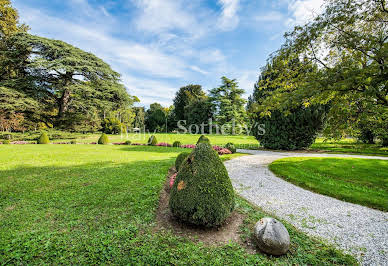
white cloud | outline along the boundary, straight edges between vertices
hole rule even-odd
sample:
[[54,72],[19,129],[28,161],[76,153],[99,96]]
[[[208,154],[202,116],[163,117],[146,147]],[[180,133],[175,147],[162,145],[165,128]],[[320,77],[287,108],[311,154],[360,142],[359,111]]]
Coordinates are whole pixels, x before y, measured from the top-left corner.
[[222,13],[220,18],[219,19],[218,23],[218,27],[222,30],[226,31],[235,29],[238,26],[239,22],[239,18],[237,12],[239,8],[239,4],[240,0],[218,0],[218,2],[222,7]]
[[50,37],[63,40],[95,54],[112,64],[131,69],[137,71],[141,71],[147,74],[162,77],[175,78],[184,76],[188,68],[182,60],[175,56],[166,54],[154,47],[137,43],[132,41],[122,40],[112,37],[108,33],[83,26],[64,20],[43,14],[41,11],[29,8],[21,8],[22,14],[29,14],[22,19],[32,27],[33,32]]
[[255,16],[254,19],[256,22],[267,22],[280,21],[284,19],[284,15],[281,13],[276,11],[272,11],[268,13],[265,13]]
[[291,18],[285,22],[288,26],[301,25],[314,18],[314,17],[322,12],[324,7],[324,0],[296,0],[289,2],[288,8],[291,13]]
[[136,24],[139,30],[150,32],[156,34],[164,34],[169,31],[178,30],[189,35],[198,36],[202,34],[204,29],[198,22],[194,12],[190,9],[190,5],[187,5],[183,0],[136,0],[134,1],[139,10],[139,14],[135,21]]
[[161,104],[166,107],[171,105],[172,101],[175,96],[176,88],[164,82],[154,80],[139,78],[129,75],[123,75],[123,80],[126,85],[130,88],[131,93],[139,97],[141,101],[141,105],[149,105],[155,102],[159,102]]

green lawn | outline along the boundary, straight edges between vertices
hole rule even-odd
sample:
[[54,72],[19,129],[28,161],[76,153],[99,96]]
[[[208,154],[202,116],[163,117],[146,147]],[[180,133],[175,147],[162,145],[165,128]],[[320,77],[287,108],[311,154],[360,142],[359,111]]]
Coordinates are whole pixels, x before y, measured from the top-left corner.
[[349,158],[305,158],[287,158],[274,161],[269,167],[275,174],[290,182],[307,189],[342,200],[374,208],[386,211],[388,211],[388,161],[384,160]]
[[[388,147],[382,147],[378,144],[365,144],[359,143],[354,139],[345,139],[338,141],[326,141],[322,138],[318,138],[312,146],[307,150],[328,153],[344,153],[370,155],[388,156]],[[249,149],[259,149],[259,142],[252,136],[240,135],[236,136],[222,135],[207,135],[213,145],[224,145],[229,142],[234,143],[238,148]],[[57,131],[48,131],[52,142],[70,142],[71,140],[75,140],[79,143],[88,143],[97,142],[97,141],[101,134],[92,134],[72,133]],[[158,142],[166,142],[171,144],[175,141],[180,141],[184,144],[195,144],[200,136],[200,135],[165,133],[158,133],[154,134],[157,138]],[[130,134],[114,135],[109,135],[109,139],[111,143],[129,141],[140,143],[146,143],[151,134],[140,134],[128,133]],[[38,132],[28,132],[24,134],[20,133],[6,133],[0,133],[0,140],[6,136],[11,135],[13,141],[17,140],[34,141],[39,137],[40,133]]]
[[[158,203],[159,193],[163,186],[168,168],[173,164],[176,156],[183,149],[173,148],[138,146],[88,145],[0,145],[0,264],[147,264],[151,265],[178,264],[204,264],[213,265],[236,264],[279,264],[356,264],[355,260],[316,240],[312,239],[285,223],[290,232],[292,243],[291,250],[288,255],[277,258],[260,254],[250,254],[237,243],[210,247],[200,243],[195,243],[186,238],[175,236],[170,231],[155,233],[155,213]],[[254,208],[242,199],[237,198],[237,210],[246,214],[247,218],[241,230],[243,238],[249,237],[253,223],[266,214]]]
[[365,144],[357,142],[355,139],[345,139],[338,141],[325,141],[321,138],[318,138],[315,142],[308,150],[315,151],[321,151],[331,153],[347,153],[354,154],[371,155],[384,156],[388,156],[388,147],[383,147],[378,144]]

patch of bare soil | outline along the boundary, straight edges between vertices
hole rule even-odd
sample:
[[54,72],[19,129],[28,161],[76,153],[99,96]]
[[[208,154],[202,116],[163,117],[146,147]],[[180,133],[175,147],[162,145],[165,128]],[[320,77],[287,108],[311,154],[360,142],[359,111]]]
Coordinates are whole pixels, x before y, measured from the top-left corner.
[[237,211],[234,211],[221,227],[215,228],[206,228],[181,222],[174,217],[170,211],[169,206],[169,177],[175,173],[175,169],[170,169],[166,179],[165,189],[162,190],[160,194],[159,206],[156,215],[156,231],[170,230],[175,234],[181,236],[186,237],[195,242],[201,242],[209,246],[219,246],[224,245],[232,241],[239,243],[251,252],[255,252],[252,243],[243,243],[240,236],[239,232],[245,218],[245,216]]

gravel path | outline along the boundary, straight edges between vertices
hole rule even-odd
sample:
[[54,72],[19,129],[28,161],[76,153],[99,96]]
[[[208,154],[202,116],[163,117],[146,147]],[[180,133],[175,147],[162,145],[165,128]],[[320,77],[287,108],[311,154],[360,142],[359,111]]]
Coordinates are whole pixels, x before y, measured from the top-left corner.
[[319,237],[356,256],[363,265],[388,265],[388,213],[355,204],[344,202],[333,198],[308,191],[285,181],[277,177],[268,169],[268,165],[275,160],[287,157],[349,157],[388,160],[388,157],[362,156],[357,155],[301,153],[240,150],[237,151],[255,155],[236,158],[225,163],[234,187],[240,195],[269,213],[287,221],[307,234]]

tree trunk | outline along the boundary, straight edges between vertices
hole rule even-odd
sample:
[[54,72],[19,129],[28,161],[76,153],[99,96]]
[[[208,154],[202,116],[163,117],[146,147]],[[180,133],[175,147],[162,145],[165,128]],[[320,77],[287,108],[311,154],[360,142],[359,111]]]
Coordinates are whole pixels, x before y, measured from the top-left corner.
[[60,119],[64,117],[64,113],[67,111],[70,100],[70,91],[67,89],[65,89],[63,93],[61,98],[59,99],[59,103],[58,118]]

